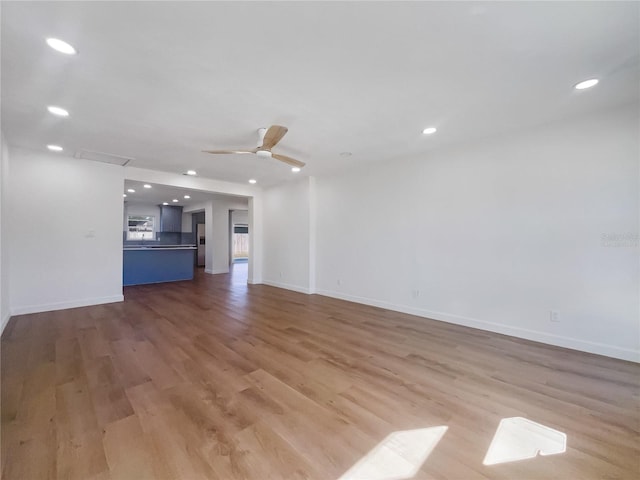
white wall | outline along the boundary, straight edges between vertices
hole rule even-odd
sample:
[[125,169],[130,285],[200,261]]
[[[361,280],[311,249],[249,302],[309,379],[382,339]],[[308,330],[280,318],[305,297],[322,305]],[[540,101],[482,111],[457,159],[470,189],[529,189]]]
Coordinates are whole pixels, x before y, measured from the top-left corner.
[[1,132],[0,133],[0,201],[0,334],[1,334],[10,318],[9,272],[10,272],[9,256],[8,229],[8,207],[9,165],[9,156],[8,147]]
[[12,314],[36,312],[118,301],[122,301],[122,224],[123,212],[122,191],[124,184],[123,167],[76,159],[60,155],[15,148],[10,148],[11,182],[9,188],[9,245],[11,257],[11,281],[10,302]]
[[250,255],[248,267],[248,283],[253,284],[258,284],[262,283],[263,275],[264,251],[264,222],[263,195],[256,195],[249,198],[248,204],[249,218],[249,243]]
[[312,294],[310,276],[310,228],[312,188],[312,178],[304,178],[299,180],[288,182],[264,191],[263,197],[264,203],[264,236],[263,283]]
[[241,224],[247,224],[248,226],[249,218],[249,214],[248,210],[235,210],[231,212],[231,219],[232,225]]
[[193,229],[192,220],[192,213],[185,213],[183,209],[182,220],[182,232],[185,233],[191,233]]
[[[639,181],[638,108],[634,106],[482,143],[434,153],[409,161],[395,161],[330,177],[317,177],[317,280],[319,293],[577,349],[640,361],[639,252],[637,243],[639,211],[638,198]],[[271,279],[276,271],[291,268],[276,229],[290,225],[271,224],[265,237],[265,269]],[[267,222],[272,223],[275,210],[282,209],[283,217],[302,200],[282,192],[266,192]],[[603,243],[603,234],[629,234],[637,240],[607,245]],[[551,309],[560,311],[560,323],[550,322]],[[300,210],[291,222],[304,221]]]

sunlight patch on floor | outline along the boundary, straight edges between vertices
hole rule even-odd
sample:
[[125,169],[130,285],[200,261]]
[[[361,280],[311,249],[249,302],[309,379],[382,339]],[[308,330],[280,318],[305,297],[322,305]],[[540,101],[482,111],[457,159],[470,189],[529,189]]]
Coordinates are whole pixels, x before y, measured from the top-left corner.
[[402,480],[412,478],[417,472],[448,429],[447,425],[427,428],[394,432],[389,435],[351,468],[338,479],[340,480]]
[[502,418],[483,462],[484,465],[492,465],[533,458],[539,453],[543,456],[564,453],[566,449],[566,434],[522,417]]

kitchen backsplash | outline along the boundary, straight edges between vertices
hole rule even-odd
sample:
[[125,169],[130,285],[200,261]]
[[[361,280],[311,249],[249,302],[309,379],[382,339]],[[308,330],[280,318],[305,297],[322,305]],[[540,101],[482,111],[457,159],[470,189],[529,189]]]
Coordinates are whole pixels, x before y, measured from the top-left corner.
[[155,234],[156,239],[142,240],[126,240],[127,232],[123,232],[123,245],[127,246],[142,245],[195,245],[195,240],[193,232],[181,233],[166,233],[159,232]]

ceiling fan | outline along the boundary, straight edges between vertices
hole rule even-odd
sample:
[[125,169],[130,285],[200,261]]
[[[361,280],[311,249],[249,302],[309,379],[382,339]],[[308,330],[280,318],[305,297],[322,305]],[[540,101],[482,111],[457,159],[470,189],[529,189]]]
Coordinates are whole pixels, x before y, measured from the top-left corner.
[[299,168],[305,166],[305,163],[290,157],[284,155],[272,153],[271,149],[281,140],[288,130],[285,126],[273,125],[267,129],[263,128],[258,130],[259,137],[259,144],[255,149],[249,150],[206,150],[202,152],[213,154],[252,154],[265,157],[270,157]]

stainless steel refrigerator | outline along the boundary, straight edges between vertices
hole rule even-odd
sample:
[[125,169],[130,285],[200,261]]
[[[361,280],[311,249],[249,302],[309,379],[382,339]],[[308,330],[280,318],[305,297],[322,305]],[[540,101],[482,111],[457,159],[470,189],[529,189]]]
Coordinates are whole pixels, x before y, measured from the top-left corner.
[[197,252],[197,266],[205,266],[205,224],[197,224],[196,230]]

